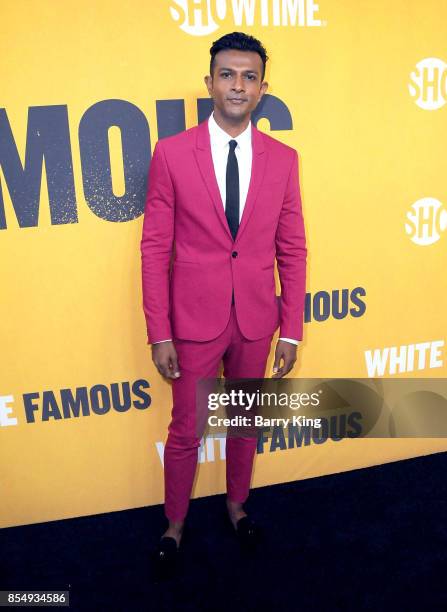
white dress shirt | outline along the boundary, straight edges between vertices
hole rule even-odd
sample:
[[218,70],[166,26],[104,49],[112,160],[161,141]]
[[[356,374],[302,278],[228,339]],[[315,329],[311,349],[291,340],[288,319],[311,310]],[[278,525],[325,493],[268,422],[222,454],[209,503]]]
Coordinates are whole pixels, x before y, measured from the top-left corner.
[[[252,161],[251,120],[248,124],[245,130],[237,136],[233,137],[227,133],[215,122],[214,111],[210,116],[208,122],[208,126],[210,137],[211,151],[215,173],[224,209],[226,200],[226,170],[228,158],[230,140],[236,140],[237,144],[235,148],[235,153],[238,164],[240,199],[239,212],[239,221],[241,220],[247,196],[251,175]],[[286,338],[278,338],[297,345],[298,341],[294,339]],[[159,342],[165,342],[170,340],[163,340]]]
[[216,177],[223,205],[225,210],[226,194],[226,173],[229,150],[229,141],[234,139],[237,143],[235,149],[235,153],[238,163],[239,185],[239,220],[240,222],[245,205],[251,176],[252,160],[251,125],[251,120],[244,131],[236,137],[232,137],[223,130],[215,121],[213,112],[210,116],[208,122],[213,163]]

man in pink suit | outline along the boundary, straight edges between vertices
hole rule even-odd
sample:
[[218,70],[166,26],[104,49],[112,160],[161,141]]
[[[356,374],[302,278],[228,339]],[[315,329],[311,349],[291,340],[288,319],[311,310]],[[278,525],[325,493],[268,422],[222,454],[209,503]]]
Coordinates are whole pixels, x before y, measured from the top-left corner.
[[[264,80],[267,56],[263,45],[253,37],[235,31],[216,41],[211,48],[210,75],[204,78],[215,109],[209,119],[192,128],[157,142],[151,162],[141,244],[143,303],[153,360],[159,372],[172,381],[173,407],[164,454],[165,493],[165,513],[170,525],[159,542],[159,559],[172,559],[176,554],[181,538],[196,469],[200,441],[196,428],[196,384],[200,378],[216,378],[221,360],[226,378],[263,378],[274,332],[280,328],[273,369],[275,378],[288,374],[295,362],[298,341],[302,339],[306,268],[306,246],[298,174],[298,156],[296,150],[261,132],[251,123],[251,114],[269,86]],[[256,441],[254,437],[228,437],[226,446],[227,511],[236,533],[246,543],[257,536],[256,525],[243,509],[249,491]],[[281,298],[276,297],[274,273],[275,256],[281,285]]]

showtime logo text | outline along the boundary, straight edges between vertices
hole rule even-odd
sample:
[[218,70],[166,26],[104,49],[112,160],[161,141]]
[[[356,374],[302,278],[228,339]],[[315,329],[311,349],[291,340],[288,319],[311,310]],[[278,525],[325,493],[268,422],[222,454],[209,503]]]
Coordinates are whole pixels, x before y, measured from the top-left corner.
[[416,69],[410,74],[409,92],[417,106],[424,110],[434,111],[442,107],[447,103],[447,64],[441,59],[433,57],[423,59],[416,64]]
[[426,197],[412,204],[410,211],[407,212],[407,221],[405,224],[405,230],[412,242],[420,246],[427,246],[433,244],[439,240],[442,232],[447,231],[447,212],[440,202],[434,198]]
[[170,9],[170,14],[173,20],[178,23],[181,30],[193,36],[204,36],[212,33],[219,29],[224,19],[230,19],[235,27],[265,26],[300,27],[317,27],[326,25],[326,21],[317,18],[319,7],[314,0],[173,0]]

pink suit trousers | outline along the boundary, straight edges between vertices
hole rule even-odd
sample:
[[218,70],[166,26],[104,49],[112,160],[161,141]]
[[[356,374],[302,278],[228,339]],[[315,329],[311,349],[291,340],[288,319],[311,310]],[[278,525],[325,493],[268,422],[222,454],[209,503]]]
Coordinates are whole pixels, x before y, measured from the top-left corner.
[[[197,434],[196,421],[196,388],[199,378],[217,378],[220,362],[223,361],[225,378],[233,379],[242,378],[263,378],[270,349],[273,335],[255,340],[248,340],[242,334],[238,324],[235,308],[232,305],[228,322],[223,332],[215,339],[204,342],[174,339],[174,343],[179,360],[180,378],[173,380],[173,407],[164,454],[165,500],[165,516],[172,521],[182,521],[187,513],[197,465],[200,439]],[[238,437],[226,438],[226,477],[228,498],[233,501],[245,502],[248,497],[254,458],[256,451],[257,439],[253,437]]]

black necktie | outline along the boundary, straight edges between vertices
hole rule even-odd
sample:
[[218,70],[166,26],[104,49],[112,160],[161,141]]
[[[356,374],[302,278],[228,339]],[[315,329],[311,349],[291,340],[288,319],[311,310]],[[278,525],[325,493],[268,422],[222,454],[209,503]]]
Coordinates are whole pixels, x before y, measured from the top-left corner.
[[237,140],[229,140],[229,151],[226,172],[226,196],[225,213],[228,223],[230,231],[234,240],[236,237],[239,225],[239,179],[238,164],[235,152],[235,148],[237,144]]

